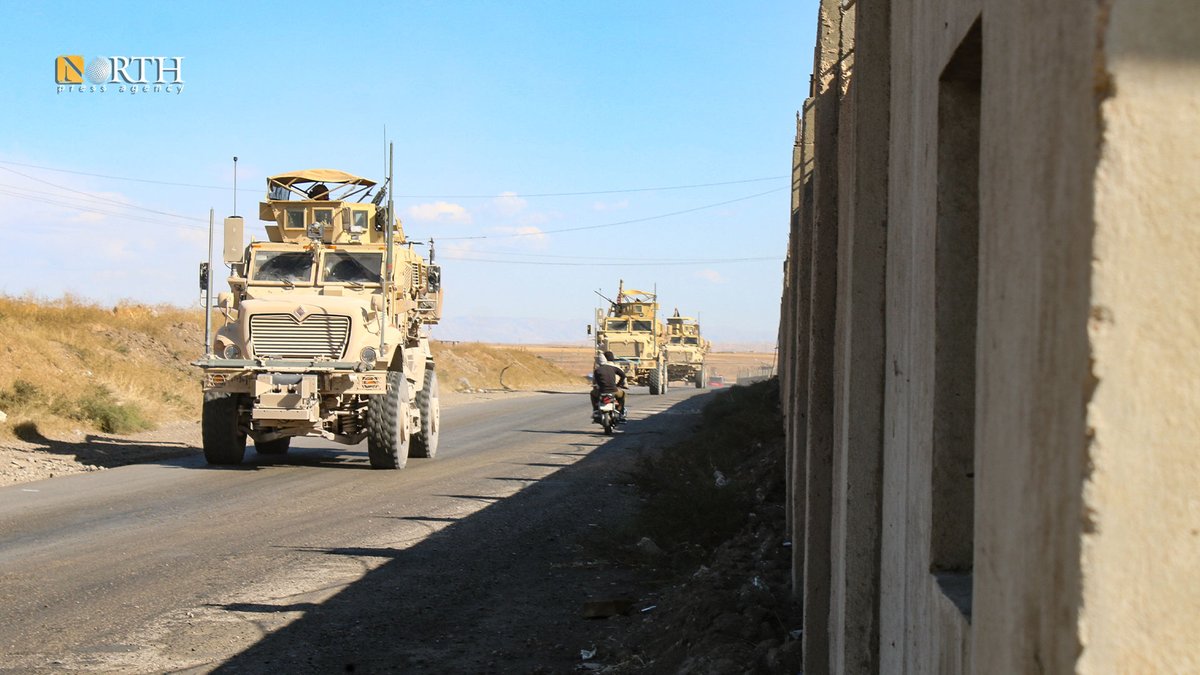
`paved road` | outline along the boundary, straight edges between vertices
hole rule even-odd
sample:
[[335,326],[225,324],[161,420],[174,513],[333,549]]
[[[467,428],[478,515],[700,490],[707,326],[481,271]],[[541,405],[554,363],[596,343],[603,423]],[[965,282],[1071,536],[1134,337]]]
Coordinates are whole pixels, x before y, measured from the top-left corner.
[[[0,489],[0,672],[73,669],[142,672],[194,670],[201,673],[223,664],[246,663],[232,656],[263,650],[284,627],[312,622],[326,603],[373,572],[449,526],[537,486],[546,498],[529,501],[503,521],[520,536],[537,537],[538,528],[571,526],[549,521],[547,506],[579,492],[588,472],[565,470],[603,456],[662,442],[687,426],[701,399],[693,389],[678,388],[659,398],[634,391],[628,432],[610,441],[588,423],[586,394],[541,394],[462,404],[444,410],[440,454],[436,460],[412,460],[402,472],[369,470],[364,445],[348,448],[310,439],[297,442],[286,459],[267,459],[248,453],[248,465],[232,469],[209,468],[195,458],[64,477]],[[486,556],[486,546],[471,555]]]

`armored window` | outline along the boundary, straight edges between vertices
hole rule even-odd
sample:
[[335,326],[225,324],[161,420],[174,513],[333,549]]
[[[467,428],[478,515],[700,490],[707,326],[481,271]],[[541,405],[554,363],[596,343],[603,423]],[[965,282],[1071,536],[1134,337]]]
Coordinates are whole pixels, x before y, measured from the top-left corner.
[[323,224],[324,225],[331,225],[333,220],[333,209],[314,209],[314,222]]
[[675,336],[677,337],[674,337],[670,338],[670,343],[673,344],[681,344],[682,342],[682,338]]
[[354,233],[359,233],[366,232],[368,227],[368,222],[369,216],[368,212],[360,210],[356,210],[352,212],[352,218],[350,227],[350,231]]
[[694,337],[684,337],[684,343],[690,345],[698,345],[698,338]]
[[609,320],[606,324],[606,330],[611,331],[626,331],[629,327],[628,321],[622,320]]
[[633,321],[633,330],[636,332],[651,332],[653,329],[653,321]]
[[324,253],[322,268],[322,283],[337,284],[362,285],[369,284],[376,285],[381,283],[381,272],[384,255],[380,252],[351,252],[336,250],[331,250]]
[[284,228],[302,230],[305,228],[305,213],[303,209],[287,209]]
[[289,285],[308,285],[312,283],[314,260],[312,253],[308,251],[265,251],[259,250],[254,253],[251,269],[251,282]]

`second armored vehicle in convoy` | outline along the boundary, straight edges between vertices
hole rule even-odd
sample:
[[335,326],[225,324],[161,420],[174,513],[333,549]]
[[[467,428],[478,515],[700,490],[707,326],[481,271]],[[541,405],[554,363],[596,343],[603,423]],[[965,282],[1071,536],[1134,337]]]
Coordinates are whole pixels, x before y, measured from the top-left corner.
[[668,388],[666,356],[664,350],[665,329],[657,319],[658,305],[656,293],[624,288],[622,279],[615,302],[610,300],[608,310],[596,309],[595,326],[596,347],[599,352],[612,351],[617,363],[625,372],[629,384],[648,386],[650,393],[656,395],[666,393]]
[[696,388],[704,388],[706,384],[705,358],[710,348],[710,342],[701,337],[699,325],[695,318],[682,316],[676,309],[674,315],[667,319],[666,332],[666,343],[664,347],[668,380],[692,382]]
[[[419,254],[394,215],[391,201],[381,205],[388,183],[369,200],[375,182],[333,169],[312,169],[268,177],[268,197],[258,206],[268,239],[244,245],[241,217],[225,219],[224,261],[230,266],[229,291],[220,294],[215,305],[226,320],[214,333],[206,329],[207,354],[194,364],[203,369],[203,452],[209,464],[237,464],[243,461],[248,436],[259,454],[286,454],[293,436],[317,436],[349,445],[366,440],[371,467],[402,469],[410,456],[432,458],[437,452],[440,427],[439,390],[427,329],[439,321],[442,304],[441,278],[431,241],[428,260]],[[202,266],[202,285],[211,296],[208,266]]]

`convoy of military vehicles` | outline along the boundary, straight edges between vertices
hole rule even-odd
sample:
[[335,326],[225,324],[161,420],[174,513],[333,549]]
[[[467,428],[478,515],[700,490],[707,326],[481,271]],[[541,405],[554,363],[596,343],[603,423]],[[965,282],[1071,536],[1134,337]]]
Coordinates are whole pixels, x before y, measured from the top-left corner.
[[698,389],[706,386],[704,361],[711,344],[701,337],[699,323],[693,318],[680,316],[678,311],[663,324],[659,321],[657,293],[626,288],[620,280],[616,300],[608,300],[607,308],[596,310],[594,326],[588,330],[594,333],[597,352],[611,351],[617,363],[625,371],[628,384],[647,386],[652,395],[666,394],[671,381],[692,382]]
[[[391,177],[383,184],[332,169],[310,169],[268,177],[266,199],[259,204],[259,219],[265,222],[267,240],[245,244],[243,218],[236,216],[224,219],[223,262],[229,267],[228,288],[212,301],[212,235],[210,218],[209,262],[200,264],[205,307],[215,307],[225,321],[213,330],[211,311],[206,317],[206,354],[193,364],[203,370],[202,446],[208,464],[235,465],[243,462],[248,438],[259,455],[286,455],[294,437],[315,436],[350,445],[366,440],[372,468],[401,469],[410,457],[433,458],[437,452],[440,428],[439,386],[427,328],[440,320],[442,305],[441,272],[434,260],[434,243],[409,240],[394,213]],[[616,299],[596,312],[594,328],[596,353],[611,351],[631,385],[646,385],[653,396],[666,393],[672,380],[707,386],[704,362],[709,347],[695,319],[676,314],[660,323],[657,293],[625,288],[621,280]],[[428,245],[428,259],[414,247]]]

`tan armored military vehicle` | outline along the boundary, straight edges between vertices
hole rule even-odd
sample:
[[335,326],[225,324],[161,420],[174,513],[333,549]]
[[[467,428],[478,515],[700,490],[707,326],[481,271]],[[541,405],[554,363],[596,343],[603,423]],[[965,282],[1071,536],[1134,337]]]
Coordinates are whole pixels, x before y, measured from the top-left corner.
[[668,380],[692,382],[696,388],[704,388],[706,383],[705,358],[711,346],[709,341],[701,337],[699,325],[695,318],[681,316],[676,308],[673,316],[667,318],[665,349]]
[[[349,445],[367,440],[370,464],[373,468],[400,469],[410,456],[433,458],[438,448],[440,419],[438,383],[426,327],[439,321],[442,302],[440,268],[435,263],[431,241],[428,261],[417,252],[393,214],[392,201],[381,205],[387,183],[368,201],[376,182],[336,170],[314,169],[268,177],[268,198],[258,206],[269,240],[243,245],[242,218],[225,219],[224,261],[230,266],[229,292],[219,294],[216,305],[225,321],[214,333],[206,326],[207,355],[196,363],[204,372],[203,451],[209,464],[237,464],[243,461],[247,437],[253,439],[256,453],[274,455],[287,453],[293,436],[317,436]],[[208,268],[202,265],[202,284],[211,296]]]
[[650,394],[665,394],[668,388],[665,355],[663,348],[665,329],[657,319],[658,305],[655,293],[631,289],[624,289],[622,279],[615,302],[610,299],[608,310],[597,309],[595,321],[596,346],[598,351],[612,351],[615,358],[626,374],[629,384],[649,386]]

